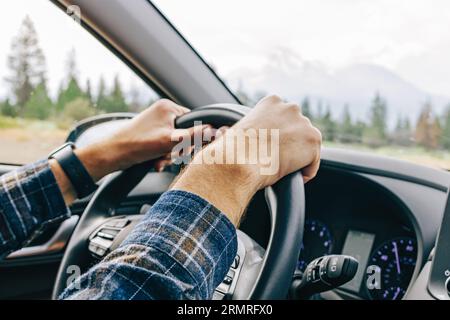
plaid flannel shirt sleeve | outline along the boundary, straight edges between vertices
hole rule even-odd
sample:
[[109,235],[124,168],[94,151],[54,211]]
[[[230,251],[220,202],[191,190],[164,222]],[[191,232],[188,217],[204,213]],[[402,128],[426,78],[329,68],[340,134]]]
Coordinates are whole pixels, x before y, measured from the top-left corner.
[[70,216],[70,212],[65,203],[59,188],[46,160],[43,160],[36,163],[26,166],[0,177],[0,259],[3,258],[13,251],[21,248],[52,224],[60,222],[64,220]]
[[141,300],[152,299],[210,299],[215,289],[224,278],[235,257],[237,250],[237,236],[235,228],[227,218],[217,209],[200,197],[187,192],[174,190],[163,194],[119,248],[109,254],[103,261],[92,268],[69,286],[60,298],[65,299],[119,299],[124,300],[137,299]]
[[[217,209],[206,201],[196,195],[181,191],[169,191],[162,196],[131,233],[118,249],[109,254],[106,258],[69,286],[60,298],[67,299],[207,299],[211,297],[215,289],[224,278],[236,254],[237,248],[236,230],[229,220]],[[70,216],[70,212],[65,203],[47,160],[26,166],[0,177],[0,259],[13,251],[21,248],[48,226],[62,221]]]

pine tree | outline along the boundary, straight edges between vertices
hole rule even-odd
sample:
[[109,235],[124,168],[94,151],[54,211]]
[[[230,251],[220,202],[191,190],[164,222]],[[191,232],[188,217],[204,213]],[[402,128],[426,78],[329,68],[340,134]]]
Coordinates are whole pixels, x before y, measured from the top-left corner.
[[73,101],[77,100],[78,98],[82,98],[87,99],[85,92],[84,93],[79,84],[77,72],[76,55],[75,50],[72,49],[69,55],[67,65],[67,85],[61,89],[58,96],[57,105],[57,112],[63,112],[66,105]]
[[411,137],[412,135],[410,122],[408,118],[409,117],[402,118],[404,117],[399,116],[397,120],[397,123],[393,133],[392,134],[392,138],[393,142],[399,145],[403,146],[407,146],[411,145]]
[[323,116],[318,122],[319,129],[321,130],[323,137],[324,141],[335,141],[336,137],[336,124],[333,119],[332,117],[331,110],[330,106],[327,106],[326,110]]
[[137,87],[133,85],[130,91],[130,93],[131,101],[129,105],[129,111],[134,112],[139,112],[144,108],[140,100],[140,95],[139,91]]
[[369,145],[375,147],[379,147],[387,142],[387,105],[385,100],[381,97],[379,93],[376,93],[375,97],[372,102],[370,110],[369,119],[369,124],[366,128],[363,137],[364,142]]
[[24,116],[29,118],[33,118],[43,120],[48,118],[51,114],[53,110],[53,103],[49,97],[47,88],[45,80],[42,80],[33,92],[30,98],[27,102],[25,106],[25,111]]
[[94,104],[93,100],[92,91],[91,82],[89,78],[86,82],[86,90],[85,94],[87,99],[88,99],[90,104],[92,105]]
[[343,143],[348,143],[355,142],[355,140],[357,140],[355,136],[355,129],[352,122],[351,116],[348,105],[345,105],[341,124],[339,127],[339,141]]
[[442,147],[448,150],[450,150],[450,105],[449,105],[444,113],[443,122],[442,132],[441,139],[440,143]]
[[321,100],[319,100],[317,104],[317,110],[315,116],[316,119],[322,119],[324,115],[323,112],[323,104]]
[[301,105],[302,114],[306,117],[313,121],[313,115],[312,115],[310,102],[308,97],[305,97],[302,102]]
[[67,65],[68,79],[78,79],[78,70],[76,58],[76,52],[75,48],[72,48],[69,53],[67,59]]
[[102,110],[103,110],[107,113],[122,112],[127,112],[129,111],[129,107],[125,99],[122,88],[118,76],[116,76],[114,80],[114,83],[112,91],[106,98]]
[[106,85],[105,80],[103,76],[101,76],[99,81],[98,92],[95,107],[100,110],[105,110],[106,108],[106,99],[107,101],[106,94]]
[[354,135],[356,142],[361,143],[363,142],[363,135],[366,129],[367,125],[362,121],[358,120],[354,126]]
[[71,102],[79,98],[86,98],[85,94],[78,84],[77,80],[73,78],[71,78],[66,88],[63,89],[59,94],[57,104],[57,108],[58,112],[63,112],[66,105]]
[[10,70],[10,76],[5,79],[11,86],[15,101],[17,105],[19,114],[23,114],[25,105],[30,98],[33,91],[45,76],[46,70],[45,57],[40,47],[36,30],[30,17],[26,16],[22,23],[18,36],[13,41],[11,48],[11,53],[8,58],[8,67]]
[[416,143],[428,149],[432,149],[437,147],[440,134],[440,126],[439,122],[435,119],[433,119],[432,106],[430,102],[426,102],[423,107],[419,117],[417,123],[415,131],[415,139]]
[[17,115],[17,110],[14,105],[12,105],[9,99],[6,99],[6,100],[0,103],[0,114],[1,114],[8,117],[16,117]]
[[432,149],[436,149],[439,147],[441,139],[442,129],[440,122],[438,117],[436,116],[432,122],[430,128],[430,146]]

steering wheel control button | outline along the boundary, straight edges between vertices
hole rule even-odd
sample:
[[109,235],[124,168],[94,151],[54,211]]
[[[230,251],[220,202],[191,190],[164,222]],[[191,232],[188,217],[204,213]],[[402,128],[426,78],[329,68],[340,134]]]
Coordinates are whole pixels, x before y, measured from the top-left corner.
[[239,267],[240,259],[239,255],[236,255],[236,256],[231,266],[232,269],[237,269]]
[[119,219],[121,220],[116,220],[115,223],[115,227],[119,228],[123,228],[127,226],[129,222],[129,220],[127,219]]
[[231,277],[227,276],[226,276],[223,282],[224,283],[228,285],[231,285],[233,280]]
[[450,277],[448,278],[447,279],[445,285],[445,286],[447,290],[447,292],[449,295],[450,297]]
[[103,257],[112,245],[113,241],[105,239],[98,236],[96,236],[91,240],[88,249],[89,247],[90,252],[99,257]]
[[127,226],[130,221],[130,220],[120,218],[122,219],[116,219],[108,221],[104,226],[107,227],[119,228],[123,228]]
[[[105,230],[103,230],[101,231],[96,235],[102,238],[109,239],[109,240],[113,240],[117,234],[117,232],[109,232]],[[115,231],[117,230],[112,230]]]
[[129,219],[124,218],[120,217],[109,221],[100,227],[90,236],[90,240],[88,248],[91,253],[97,258],[105,256],[113,244],[114,241],[118,234],[130,223]]
[[233,281],[235,274],[235,272],[231,270],[229,270],[226,277],[225,278],[223,282],[224,283],[228,285],[231,285]]
[[226,276],[222,282],[217,288],[216,290],[219,292],[225,294],[223,295],[227,295],[229,292],[235,276],[235,272],[233,270],[229,270]]

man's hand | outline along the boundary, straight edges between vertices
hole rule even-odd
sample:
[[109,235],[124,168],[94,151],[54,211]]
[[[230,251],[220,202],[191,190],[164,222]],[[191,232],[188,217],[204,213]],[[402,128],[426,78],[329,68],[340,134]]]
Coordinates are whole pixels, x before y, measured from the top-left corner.
[[[192,135],[196,129],[201,130],[200,128],[193,128],[181,131],[177,134],[174,124],[176,118],[190,111],[189,109],[178,105],[169,100],[163,99],[155,103],[128,123],[116,133],[110,137],[98,143],[82,148],[76,150],[75,152],[94,180],[98,181],[108,174],[117,171],[126,169],[135,164],[141,163],[148,160],[159,159],[155,164],[158,170],[166,162],[165,158],[171,152],[172,148],[176,145],[177,141],[172,141],[172,136],[177,136]],[[50,164],[61,190],[68,205],[74,201],[76,197],[75,193],[70,183],[64,173],[55,160],[51,160]],[[205,125],[202,129],[208,128]]]
[[[237,226],[246,207],[256,191],[273,184],[286,175],[301,169],[305,182],[315,177],[319,167],[320,161],[321,133],[311,123],[309,119],[303,116],[298,105],[291,103],[284,103],[278,96],[269,96],[259,102],[252,111],[227,132],[196,155],[193,162],[178,179],[173,188],[195,193],[210,202],[227,215],[233,223]],[[270,155],[279,159],[279,170],[273,175],[262,175],[261,163],[253,164],[249,163],[243,164],[196,164],[195,158],[201,157],[206,153],[210,153],[248,152],[234,147],[230,148],[226,142],[229,135],[235,133],[238,129],[246,130],[251,129],[267,129],[268,133],[272,129],[279,130],[279,153]],[[258,143],[262,137],[258,134],[255,141],[248,143]]]
[[[301,113],[301,109],[298,104],[292,103],[285,103],[277,96],[268,96],[259,102],[251,112],[233,128],[246,130],[249,129],[265,129],[270,130],[275,129],[279,130],[279,160],[280,165],[279,170],[276,175],[263,175],[259,174],[259,189],[272,185],[285,176],[300,169],[301,168],[305,183],[314,178],[319,168],[320,162],[320,151],[322,139],[320,131],[312,125],[311,121]],[[251,166],[248,168],[261,172],[260,164],[254,167]]]

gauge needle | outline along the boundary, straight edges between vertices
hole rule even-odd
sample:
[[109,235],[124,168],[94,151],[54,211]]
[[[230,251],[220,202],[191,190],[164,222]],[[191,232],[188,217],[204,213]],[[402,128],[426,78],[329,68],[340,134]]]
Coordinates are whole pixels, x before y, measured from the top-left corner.
[[392,242],[393,246],[394,246],[394,250],[396,261],[397,271],[399,275],[401,273],[399,257],[397,244],[396,242]]
[[394,295],[392,300],[396,300],[399,294],[400,294],[401,289],[402,288],[398,287]]

